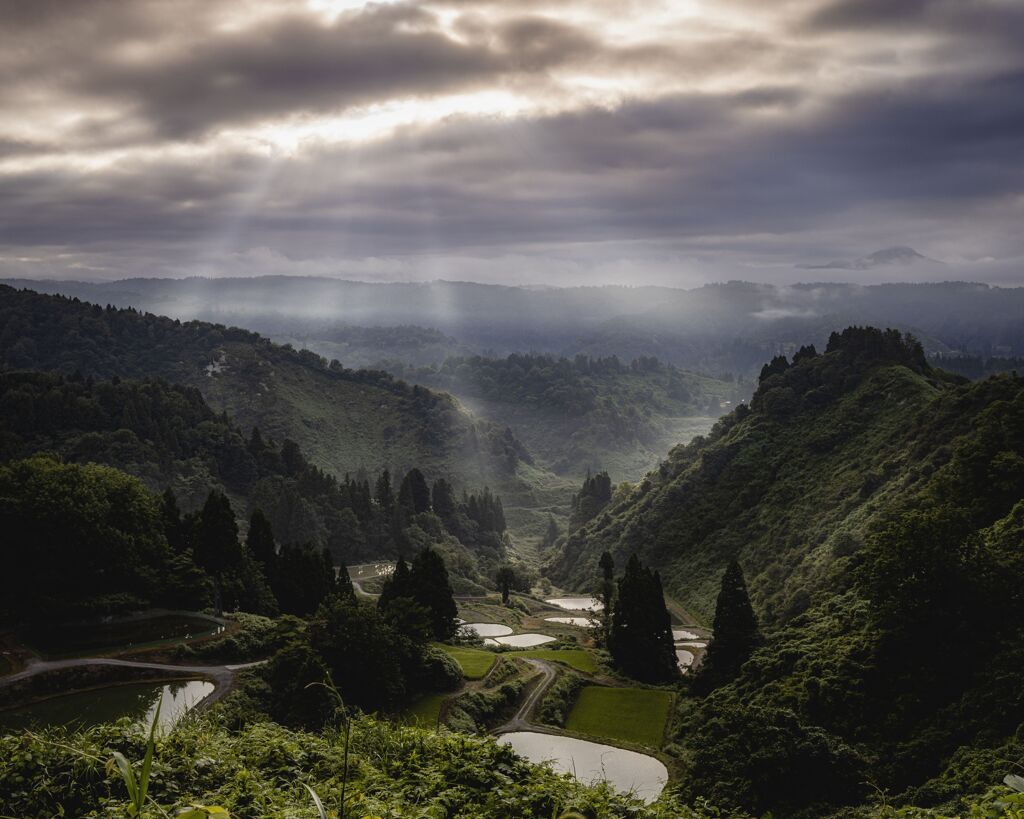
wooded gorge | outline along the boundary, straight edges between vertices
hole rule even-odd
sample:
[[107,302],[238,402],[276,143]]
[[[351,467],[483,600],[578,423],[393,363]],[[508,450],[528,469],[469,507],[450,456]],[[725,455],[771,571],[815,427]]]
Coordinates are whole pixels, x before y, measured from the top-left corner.
[[[222,631],[108,650],[126,661],[227,676],[216,703],[162,740],[154,792],[160,805],[205,800],[241,816],[276,815],[310,803],[299,783],[310,780],[322,794],[347,789],[351,816],[400,815],[425,804],[444,815],[725,816],[939,816],[1002,808],[1017,797],[997,786],[1022,756],[1024,638],[1024,381],[1013,373],[972,381],[934,367],[916,339],[896,331],[854,326],[833,333],[822,351],[809,344],[764,362],[756,392],[634,484],[598,469],[563,483],[536,464],[553,453],[467,415],[450,397],[379,373],[351,371],[238,330],[3,290],[0,333],[0,554],[8,586],[0,610],[14,691],[31,690],[34,669],[62,661],[32,646],[43,627],[106,621],[122,627],[149,610],[205,617]],[[657,363],[514,357],[454,361],[433,375],[473,372],[488,400],[536,403],[541,418],[582,400],[586,415],[609,399],[656,412],[669,392],[725,400],[714,385]],[[3,735],[0,793],[23,816],[69,809],[86,815],[123,802],[99,760],[111,744],[141,754],[138,735],[127,725]],[[667,771],[653,798],[635,800],[606,785],[573,784],[517,760],[506,747],[465,733],[519,735],[540,728],[555,737],[598,740],[641,755]],[[386,448],[371,461],[334,447],[343,440],[359,451],[366,433]],[[336,425],[326,440],[300,409],[311,401]],[[251,747],[259,736],[282,761],[280,767]],[[255,803],[237,784],[239,776],[253,783]],[[512,522],[534,519],[525,536]]]

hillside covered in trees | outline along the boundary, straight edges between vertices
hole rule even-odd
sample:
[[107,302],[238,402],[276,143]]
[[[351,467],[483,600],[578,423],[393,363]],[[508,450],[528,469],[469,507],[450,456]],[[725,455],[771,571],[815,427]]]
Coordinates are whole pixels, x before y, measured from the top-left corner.
[[0,461],[22,458],[41,451],[56,453],[67,462],[105,464],[133,474],[155,492],[169,488],[185,513],[200,509],[212,488],[229,495],[243,523],[257,510],[266,518],[279,545],[308,544],[318,550],[327,548],[336,561],[349,564],[397,554],[433,542],[444,548],[461,583],[486,583],[505,554],[505,523],[500,499],[487,490],[456,493],[449,481],[439,477],[430,488],[418,468],[393,480],[387,470],[376,476],[347,476],[340,480],[309,463],[296,443],[287,439],[278,444],[255,428],[247,433],[236,427],[226,413],[214,414],[197,389],[169,384],[157,379],[100,381],[55,373],[0,373]]
[[676,750],[686,762],[685,792],[754,812],[818,816],[864,800],[874,787],[921,806],[942,805],[1000,779],[1009,759],[1020,759],[1024,704],[1019,673],[1024,642],[1024,551],[1024,380],[1007,374],[972,383],[929,367],[917,342],[894,331],[852,328],[832,336],[824,353],[808,348],[765,365],[753,402],[721,420],[710,435],[675,450],[658,471],[571,536],[549,568],[558,580],[595,588],[599,555],[607,549],[617,561],[634,552],[662,574],[667,591],[709,621],[725,568],[736,559],[742,565],[765,640],[734,680],[720,683],[707,698],[687,701],[681,708]]
[[389,470],[397,476],[419,467],[431,481],[441,478],[453,481],[458,491],[491,486],[507,500],[510,526],[541,526],[546,519],[535,510],[564,502],[571,490],[569,484],[531,463],[526,449],[507,429],[467,416],[449,396],[400,381],[385,373],[347,369],[312,353],[277,345],[249,331],[201,322],[183,322],[136,311],[91,305],[71,299],[0,287],[0,365],[9,370],[52,370],[99,379],[144,379],[159,377],[172,383],[197,388],[214,412],[225,412],[246,432],[257,426],[265,439],[295,441],[312,465],[341,479],[345,474],[371,476]]
[[643,475],[674,445],[710,428],[712,421],[734,404],[749,397],[749,388],[742,382],[720,380],[687,372],[648,356],[625,363],[615,356],[592,358],[580,355],[570,359],[538,354],[512,354],[505,358],[451,357],[436,367],[405,366],[399,361],[383,361],[380,366],[406,380],[450,392],[478,415],[509,428],[521,439],[538,462],[560,474],[580,476],[588,469],[612,471],[618,479],[632,480]]

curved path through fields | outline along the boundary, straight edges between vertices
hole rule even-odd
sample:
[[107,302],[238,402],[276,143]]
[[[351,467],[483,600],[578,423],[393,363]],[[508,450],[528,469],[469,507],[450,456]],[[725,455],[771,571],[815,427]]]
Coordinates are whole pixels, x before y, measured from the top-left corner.
[[214,690],[196,705],[206,707],[220,699],[230,691],[234,681],[235,672],[259,665],[267,661],[262,661],[233,665],[198,666],[194,665],[177,665],[113,659],[114,658],[70,658],[68,659],[47,661],[41,660],[31,661],[24,670],[0,679],[0,688],[25,679],[47,672],[86,666],[114,666],[167,672],[176,676],[187,676],[192,675],[209,679],[215,684]]
[[548,661],[528,658],[523,658],[525,662],[539,671],[543,677],[523,701],[516,713],[509,721],[493,730],[494,735],[518,731],[544,731],[548,727],[535,725],[528,720],[531,713],[555,680],[556,676],[555,668]]

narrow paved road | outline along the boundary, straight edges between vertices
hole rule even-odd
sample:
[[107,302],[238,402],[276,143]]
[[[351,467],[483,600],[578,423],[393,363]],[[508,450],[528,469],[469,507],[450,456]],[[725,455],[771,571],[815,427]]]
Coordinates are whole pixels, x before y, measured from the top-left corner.
[[537,729],[528,720],[529,715],[554,681],[556,676],[556,671],[550,663],[542,660],[524,658],[527,663],[536,669],[542,674],[542,678],[533,690],[525,699],[516,713],[508,722],[495,729],[493,733],[498,734]]

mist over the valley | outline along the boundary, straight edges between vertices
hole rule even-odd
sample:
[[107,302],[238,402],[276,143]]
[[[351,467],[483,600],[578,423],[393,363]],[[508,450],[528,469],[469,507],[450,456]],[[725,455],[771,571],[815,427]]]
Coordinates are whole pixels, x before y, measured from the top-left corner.
[[[199,319],[244,327],[360,369],[391,360],[414,365],[437,364],[450,356],[472,354],[503,356],[513,352],[541,352],[559,356],[617,356],[625,361],[651,355],[676,366],[713,375],[732,374],[750,377],[774,354],[791,354],[807,343],[822,349],[830,333],[851,325],[891,327],[915,334],[930,354],[1008,357],[1024,355],[1024,289],[960,282],[873,285],[817,283],[782,286],[734,281],[691,289],[613,286],[564,288],[528,288],[445,281],[421,283],[370,283],[322,278],[272,276],[255,278],[133,279],[107,283],[7,281],[12,285],[189,320]],[[372,331],[360,328],[397,328]]]

